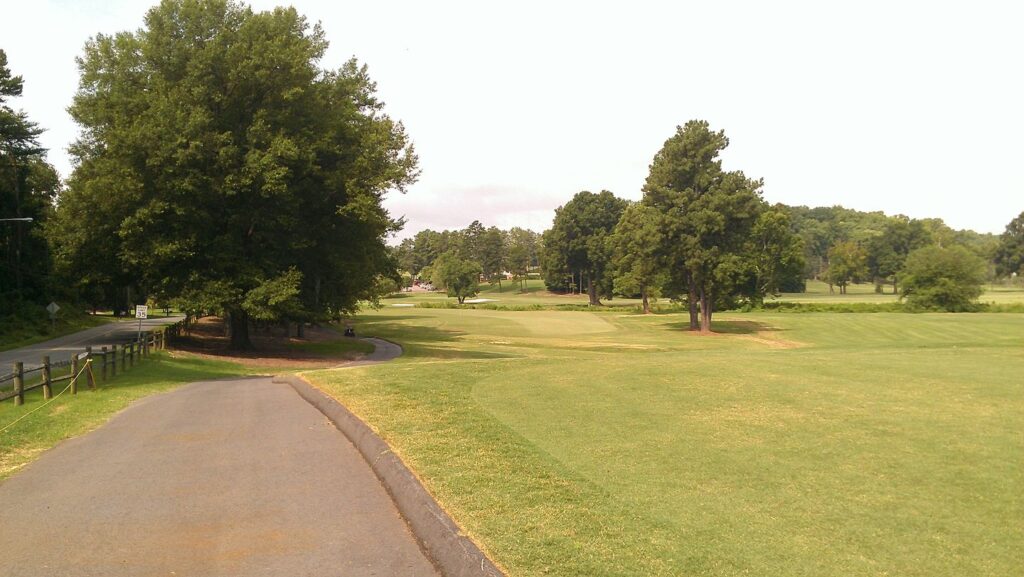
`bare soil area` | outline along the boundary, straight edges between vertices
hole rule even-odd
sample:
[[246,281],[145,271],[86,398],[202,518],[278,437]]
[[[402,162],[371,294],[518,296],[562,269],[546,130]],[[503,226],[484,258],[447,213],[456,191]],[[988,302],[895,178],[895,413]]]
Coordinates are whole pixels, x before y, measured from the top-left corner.
[[303,345],[314,343],[327,343],[344,339],[341,333],[329,327],[306,325],[302,339],[296,337],[294,324],[286,333],[284,326],[251,329],[250,336],[254,349],[246,351],[230,350],[230,342],[223,319],[216,317],[204,317],[193,325],[188,335],[182,337],[174,343],[173,349],[201,357],[236,362],[246,366],[263,367],[330,368],[343,363],[362,359],[365,354],[351,351],[340,353],[323,352],[322,348],[315,350],[304,349]]

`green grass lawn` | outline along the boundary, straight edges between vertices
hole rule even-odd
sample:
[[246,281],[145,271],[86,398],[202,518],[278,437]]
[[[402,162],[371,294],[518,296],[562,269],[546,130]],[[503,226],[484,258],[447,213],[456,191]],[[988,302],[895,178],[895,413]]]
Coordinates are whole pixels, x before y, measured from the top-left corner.
[[[557,294],[548,292],[540,279],[529,279],[526,293],[519,290],[518,283],[504,282],[500,291],[498,285],[480,284],[480,294],[470,300],[483,299],[488,303],[499,306],[519,306],[542,305],[546,307],[570,305],[577,306],[586,306],[588,302],[587,294]],[[850,284],[847,288],[847,294],[840,295],[836,286],[834,293],[830,293],[826,282],[808,280],[806,293],[784,293],[778,297],[768,297],[767,302],[775,301],[813,304],[864,303],[896,303],[900,297],[891,293],[891,285],[883,286],[883,293],[875,293],[872,283]],[[444,292],[418,292],[398,293],[382,300],[383,308],[403,308],[424,303],[435,305],[447,302],[456,303],[457,299],[447,297]],[[998,285],[986,285],[979,301],[983,303],[1009,304],[1024,303],[1024,288]],[[617,298],[601,300],[603,304],[610,307],[639,307],[640,299]],[[664,306],[670,303],[669,299],[661,299],[656,302]]]
[[407,354],[385,365],[307,374],[378,430],[460,523],[512,575],[802,575],[1003,576],[1019,574],[1024,555],[1024,314],[719,314],[715,328],[724,333],[704,338],[683,331],[685,316],[555,311],[529,312],[389,307],[360,316],[356,331],[400,342]]
[[[808,303],[884,303],[895,302],[899,300],[899,295],[892,294],[892,285],[883,285],[883,293],[876,293],[874,285],[870,283],[852,284],[848,285],[846,294],[839,294],[839,288],[834,286],[834,292],[830,293],[827,283],[819,281],[808,280],[805,293],[785,293],[776,299],[767,299],[787,302]],[[983,303],[1009,304],[1024,303],[1024,288],[1017,286],[1012,287],[992,284],[988,284],[983,287],[984,291],[979,301]]]
[[[586,306],[588,302],[587,294],[558,294],[547,291],[541,279],[529,279],[526,284],[526,291],[521,291],[518,282],[503,281],[501,287],[497,284],[480,283],[480,293],[469,300],[483,299],[496,305],[509,305],[518,306],[541,305],[549,306],[558,305],[567,305]],[[397,293],[382,300],[383,307],[400,308],[411,304],[428,303],[458,302],[456,298],[448,298],[444,291],[430,292],[417,291],[409,293]],[[610,306],[635,306],[640,304],[640,299],[626,299],[617,297],[613,299],[602,299],[603,304]]]
[[[27,417],[0,434],[0,480],[9,476],[43,452],[62,440],[83,434],[103,424],[114,414],[143,396],[166,391],[189,382],[244,374],[254,371],[232,363],[207,360],[185,356],[177,358],[161,351],[107,382],[100,382],[97,391],[88,391],[83,380],[79,382],[79,394],[73,396],[66,392],[41,409],[43,401],[41,388],[26,394],[26,403],[22,406],[15,406],[13,399],[0,402],[0,430],[31,412]],[[55,395],[67,386],[65,382],[54,386]]]

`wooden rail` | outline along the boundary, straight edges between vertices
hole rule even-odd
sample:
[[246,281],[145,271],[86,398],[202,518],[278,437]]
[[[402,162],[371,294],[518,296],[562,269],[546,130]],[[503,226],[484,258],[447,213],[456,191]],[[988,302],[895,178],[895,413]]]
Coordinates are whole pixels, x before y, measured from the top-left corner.
[[[13,362],[11,374],[0,376],[0,385],[13,381],[12,390],[0,390],[0,402],[14,397],[16,405],[24,405],[25,393],[42,387],[44,400],[53,397],[53,385],[70,381],[70,394],[77,395],[79,382],[83,381],[90,390],[97,390],[100,381],[106,382],[149,356],[151,351],[164,350],[169,342],[183,333],[193,321],[188,318],[154,331],[148,331],[141,337],[120,345],[106,346],[97,351],[88,346],[81,352],[71,355],[68,360],[52,362],[50,356],[43,356],[41,365],[30,369],[24,369],[24,361]],[[36,373],[40,374],[37,381],[27,384]]]

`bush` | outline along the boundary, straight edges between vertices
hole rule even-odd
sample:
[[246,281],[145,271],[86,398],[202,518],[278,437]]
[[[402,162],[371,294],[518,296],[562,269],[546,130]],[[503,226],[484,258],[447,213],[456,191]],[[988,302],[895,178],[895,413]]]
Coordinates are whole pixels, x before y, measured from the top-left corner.
[[914,308],[955,312],[971,311],[979,308],[976,300],[982,293],[982,285],[985,280],[986,264],[983,260],[961,246],[954,246],[947,248],[933,245],[917,249],[908,255],[904,269],[902,296]]

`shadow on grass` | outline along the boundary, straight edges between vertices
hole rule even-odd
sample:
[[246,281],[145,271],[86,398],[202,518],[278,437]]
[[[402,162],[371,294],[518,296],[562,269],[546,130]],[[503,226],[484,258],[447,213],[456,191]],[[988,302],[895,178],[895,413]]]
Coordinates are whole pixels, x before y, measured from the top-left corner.
[[[762,332],[777,332],[782,329],[761,322],[749,320],[712,320],[712,332],[718,334],[726,334],[745,335],[754,334]],[[672,329],[690,332],[688,319],[686,322],[672,323],[669,325]],[[692,331],[696,335],[696,331]]]
[[173,357],[161,355],[143,361],[137,366],[120,373],[115,377],[98,383],[100,389],[108,389],[124,387],[156,384],[166,382],[189,382],[234,377],[251,376],[249,372],[239,365],[222,361],[216,361],[185,357]]
[[451,360],[456,359],[487,359],[518,358],[518,355],[475,350],[466,350],[446,347],[442,344],[456,342],[468,333],[464,331],[442,329],[435,327],[403,323],[402,320],[417,319],[421,321],[422,317],[410,316],[389,316],[385,318],[377,317],[360,317],[357,328],[361,336],[375,336],[398,343],[403,349],[403,358],[425,358]]

